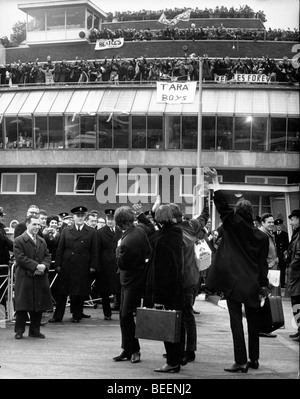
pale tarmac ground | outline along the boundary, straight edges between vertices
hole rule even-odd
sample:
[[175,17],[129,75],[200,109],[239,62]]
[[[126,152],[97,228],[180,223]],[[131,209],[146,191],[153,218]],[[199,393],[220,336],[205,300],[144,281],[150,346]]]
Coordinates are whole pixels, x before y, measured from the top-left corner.
[[[153,380],[157,382],[179,382],[209,379],[229,379],[248,380],[278,379],[299,380],[299,344],[289,339],[289,334],[294,333],[295,329],[292,323],[292,317],[290,299],[283,297],[283,303],[285,318],[285,327],[276,331],[277,338],[260,338],[260,366],[258,370],[249,370],[247,374],[234,374],[223,371],[224,367],[230,366],[234,362],[232,340],[227,309],[222,306],[218,305],[218,297],[211,296],[205,300],[198,295],[194,308],[201,313],[195,315],[198,335],[196,360],[181,368],[180,373],[173,374],[157,373],[153,369],[164,365],[165,359],[161,356],[165,352],[163,342],[157,341],[140,339],[141,351],[141,363],[133,364],[128,361],[115,362],[111,359],[121,353],[120,342],[120,331],[118,313],[114,312],[111,321],[104,321],[101,304],[97,308],[85,307],[84,312],[91,315],[91,319],[84,319],[76,325],[70,321],[71,316],[67,307],[63,323],[47,324],[40,329],[46,335],[46,339],[34,339],[28,337],[28,326],[22,340],[15,340],[14,335],[14,322],[1,323],[0,334],[0,380],[33,379],[59,379],[66,380],[93,379],[106,380],[107,387],[119,381],[134,380],[138,383]],[[44,319],[48,320],[53,314],[45,312]]]

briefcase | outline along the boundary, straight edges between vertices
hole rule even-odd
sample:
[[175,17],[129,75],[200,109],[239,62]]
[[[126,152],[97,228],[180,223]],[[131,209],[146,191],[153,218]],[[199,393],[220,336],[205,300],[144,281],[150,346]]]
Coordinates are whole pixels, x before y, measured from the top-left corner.
[[135,337],[137,338],[170,342],[174,343],[180,341],[182,313],[181,311],[171,310],[164,310],[151,308],[138,307],[136,311],[136,322]]
[[284,315],[282,303],[282,298],[279,296],[271,296],[266,298],[265,299],[265,305],[260,308],[259,323],[259,332],[266,333],[270,333],[284,326]]

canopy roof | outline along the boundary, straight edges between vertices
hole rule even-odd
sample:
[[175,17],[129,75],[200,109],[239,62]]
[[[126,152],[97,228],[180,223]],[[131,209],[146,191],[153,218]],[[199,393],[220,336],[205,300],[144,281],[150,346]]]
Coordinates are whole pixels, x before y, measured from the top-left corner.
[[[0,116],[27,115],[32,114],[36,115],[79,114],[97,114],[101,113],[132,114],[159,114],[190,115],[197,114],[199,110],[199,97],[197,89],[194,102],[187,104],[175,104],[157,103],[157,97],[156,88],[116,88],[112,87],[98,88],[47,88],[24,89],[13,91],[9,90],[0,92]],[[226,89],[218,88],[204,88],[202,92],[202,115],[242,116],[246,115],[282,117],[299,117],[299,96],[298,91],[285,89],[278,90],[247,89]]]

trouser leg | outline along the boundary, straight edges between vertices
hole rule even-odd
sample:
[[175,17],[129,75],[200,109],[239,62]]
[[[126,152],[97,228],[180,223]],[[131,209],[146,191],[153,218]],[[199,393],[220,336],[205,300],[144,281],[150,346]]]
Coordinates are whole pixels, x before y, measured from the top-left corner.
[[132,353],[139,352],[140,350],[139,340],[135,336],[135,326],[134,313],[136,309],[138,302],[140,304],[141,296],[137,289],[128,287],[122,287],[121,295],[120,314],[120,324],[122,339],[122,347],[127,354],[131,355]]
[[28,318],[27,311],[16,311],[15,314],[16,318],[15,323],[15,333],[19,333],[23,334],[25,331],[26,322]]
[[185,334],[183,321],[181,327],[181,332],[180,341],[175,343],[168,342],[164,342],[164,344],[166,351],[167,357],[167,361],[166,359],[167,364],[173,367],[178,365],[180,364],[183,357],[184,349],[184,334]]
[[227,298],[227,302],[230,319],[230,324],[232,333],[234,350],[234,359],[237,364],[245,364],[247,361],[247,354],[243,327],[242,304],[234,300]]
[[57,299],[55,311],[53,316],[55,319],[62,320],[64,316],[68,295],[60,294],[58,294]]
[[29,312],[30,316],[30,323],[29,330],[29,334],[35,334],[40,332],[40,325],[42,317],[42,312]]
[[72,295],[71,298],[72,307],[71,311],[73,315],[73,318],[79,320],[82,318],[83,308],[84,304],[85,296],[77,295]]
[[103,294],[102,297],[102,306],[104,317],[111,317],[112,314],[111,310],[110,301],[110,296],[107,294]]
[[259,308],[253,308],[246,305],[245,306],[245,310],[247,322],[248,330],[248,345],[249,357],[251,361],[254,361],[259,359]]
[[183,316],[183,323],[185,334],[184,340],[186,340],[186,345],[184,345],[186,351],[196,351],[197,347],[197,334],[196,323],[194,314],[193,310],[194,296],[194,287],[191,287],[184,289],[184,304],[182,318]]

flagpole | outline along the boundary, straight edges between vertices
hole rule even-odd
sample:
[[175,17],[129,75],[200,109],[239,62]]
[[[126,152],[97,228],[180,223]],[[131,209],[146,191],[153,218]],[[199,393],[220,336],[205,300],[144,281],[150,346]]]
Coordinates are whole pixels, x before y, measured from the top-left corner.
[[199,214],[201,213],[202,206],[200,193],[201,183],[203,187],[203,173],[201,168],[202,164],[202,66],[203,62],[202,57],[199,57],[199,98],[198,121],[197,144],[197,159],[196,182],[196,213]]

